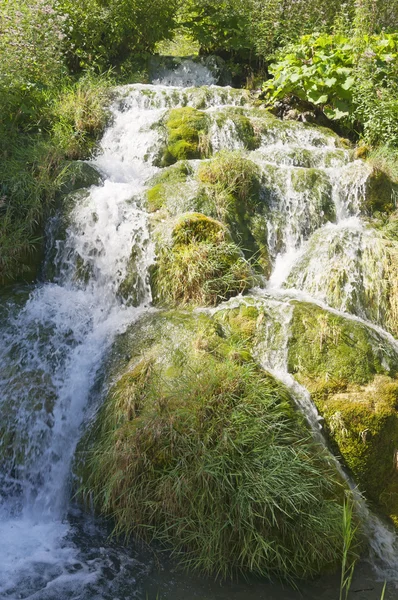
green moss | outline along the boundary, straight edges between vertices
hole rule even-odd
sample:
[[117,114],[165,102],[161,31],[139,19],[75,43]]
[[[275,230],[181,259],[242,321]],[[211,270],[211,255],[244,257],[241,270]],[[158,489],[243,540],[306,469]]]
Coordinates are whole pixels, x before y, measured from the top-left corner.
[[238,307],[230,308],[226,308],[222,310],[218,310],[214,315],[214,319],[221,324],[224,330],[226,330],[227,334],[233,338],[236,343],[242,344],[246,347],[253,347],[259,324],[263,319],[263,314],[255,304],[250,302],[250,297],[245,302],[241,302]]
[[370,500],[388,510],[387,515],[398,518],[398,497],[395,501],[386,493],[397,476],[396,454],[398,446],[398,381],[385,376],[376,376],[372,382],[366,386],[351,386],[344,392],[330,395],[327,400],[318,402],[319,408],[324,417],[328,431],[344,461],[353,474],[360,489]]
[[209,120],[207,114],[191,107],[184,107],[171,110],[165,123],[167,134],[167,143],[161,161],[161,166],[168,166],[180,160],[193,159],[201,158],[207,156],[211,150],[208,142],[207,133],[209,126]]
[[[93,500],[98,511],[113,517],[116,532],[123,535],[133,534],[148,540],[156,539],[172,550],[184,566],[201,572],[229,576],[240,572],[287,578],[311,576],[339,562],[342,542],[341,528],[343,491],[339,477],[322,449],[313,441],[301,416],[296,413],[287,390],[249,360],[243,361],[233,359],[234,346],[207,315],[174,313],[148,315],[134,325],[116,342],[108,381],[104,386],[106,398],[94,422],[78,448],[78,472],[82,480],[81,494]],[[232,352],[227,356],[225,348],[229,344]]]
[[335,448],[353,474],[361,490],[390,517],[398,519],[398,498],[391,490],[397,479],[396,453],[398,446],[398,380],[394,378],[398,370],[398,360],[395,350],[378,333],[359,322],[349,320],[310,305],[295,305],[289,344],[289,370],[310,391],[320,413],[324,417],[326,429]]
[[188,177],[193,173],[192,167],[187,162],[183,161],[173,166],[166,169],[163,169],[153,177],[149,184],[150,188],[147,192],[147,203],[149,212],[154,212],[162,208],[167,202],[168,196],[175,191],[176,187],[180,187],[180,184],[186,182]]
[[245,150],[254,150],[260,146],[261,138],[255,130],[249,117],[245,114],[246,110],[235,107],[216,112],[216,122],[219,127],[223,127],[228,121],[232,122],[239,139],[243,143]]
[[260,171],[256,164],[251,161],[239,152],[220,152],[211,160],[202,164],[198,172],[198,178],[204,186],[205,193],[211,198],[218,218],[227,224],[235,241],[242,249],[246,257],[250,259],[259,272],[268,274],[270,269],[270,262],[265,233],[267,224],[261,214],[263,207],[260,197]]
[[350,384],[363,385],[373,380],[376,374],[395,374],[398,370],[398,358],[394,350],[378,333],[359,322],[336,315],[310,304],[301,303],[295,305],[291,327],[291,335],[289,345],[289,371],[309,387],[311,392],[327,393],[336,389],[343,389]]
[[171,306],[191,304],[203,306],[215,305],[219,302],[248,289],[255,283],[250,265],[243,257],[241,251],[232,241],[226,228],[222,223],[198,213],[187,213],[178,220],[173,229],[171,243],[158,243],[157,260],[152,279],[154,298],[161,304]]
[[375,213],[391,213],[395,208],[395,195],[398,189],[398,185],[393,183],[385,172],[377,168],[373,168],[372,172],[367,181],[364,200],[362,206],[362,208],[367,215],[371,216]]
[[292,188],[298,193],[304,194],[310,192],[313,200],[314,208],[320,212],[325,222],[328,221],[334,222],[336,217],[335,212],[335,205],[332,196],[332,186],[328,175],[322,170],[313,168],[309,169],[296,169],[292,170]]

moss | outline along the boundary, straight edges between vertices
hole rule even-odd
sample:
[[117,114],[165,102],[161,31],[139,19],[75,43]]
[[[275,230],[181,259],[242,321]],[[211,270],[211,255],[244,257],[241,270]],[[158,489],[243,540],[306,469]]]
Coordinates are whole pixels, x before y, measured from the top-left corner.
[[[78,448],[78,472],[83,481],[81,495],[92,498],[97,510],[114,518],[116,533],[158,540],[174,552],[184,566],[202,572],[227,576],[239,572],[278,577],[311,576],[337,563],[340,558],[343,487],[324,451],[313,441],[301,416],[296,413],[287,390],[248,359],[244,362],[233,360],[233,345],[209,316],[171,312],[148,315],[134,325],[116,342],[108,382],[104,384],[105,402]],[[225,348],[229,343],[232,352],[226,357]]]
[[260,146],[261,142],[261,138],[255,130],[249,117],[245,113],[244,109],[233,107],[221,111],[217,111],[216,120],[217,125],[221,128],[229,122],[232,122],[239,140],[243,145],[246,150],[254,150]]
[[336,217],[335,212],[335,205],[332,196],[332,186],[328,175],[322,170],[312,168],[310,169],[294,169],[292,172],[292,186],[295,191],[300,194],[304,194],[310,191],[313,204],[315,209],[320,212],[325,222],[329,221],[334,222]]
[[248,289],[255,283],[250,265],[243,257],[241,251],[232,241],[226,228],[222,223],[198,213],[189,213],[182,216],[174,225],[170,243],[158,243],[157,260],[152,279],[155,300],[161,304],[171,306],[191,304],[204,306],[215,305],[219,302]]
[[153,177],[149,184],[150,188],[147,192],[147,204],[149,212],[154,212],[162,208],[167,202],[168,195],[174,191],[177,186],[186,182],[188,177],[193,174],[193,170],[187,161],[182,161],[175,165],[166,169],[163,169]]
[[267,224],[261,214],[263,207],[260,197],[260,172],[257,165],[238,152],[220,152],[211,160],[201,165],[198,172],[198,178],[204,185],[205,192],[212,200],[218,218],[227,224],[235,241],[242,249],[247,259],[251,260],[256,270],[264,274],[268,274],[270,269],[270,262],[265,233]]
[[397,184],[394,184],[385,172],[375,167],[374,167],[371,174],[368,178],[366,185],[364,200],[362,205],[362,209],[367,215],[371,216],[377,213],[391,213],[395,208],[395,195],[398,189]]
[[173,109],[169,113],[165,123],[167,134],[167,143],[161,159],[161,166],[167,166],[173,164],[179,160],[194,159],[205,157],[209,154],[210,149],[207,138],[207,133],[209,126],[208,116],[203,112],[193,108],[187,107]]
[[289,343],[289,372],[294,373],[297,378],[308,385],[311,392],[324,393],[338,389],[343,389],[350,384],[363,385],[373,380],[376,374],[396,374],[398,370],[398,358],[393,348],[374,330],[359,322],[339,316],[310,304],[300,303],[295,305],[291,327],[291,335]]
[[123,300],[126,305],[133,306],[138,306],[145,300],[146,292],[146,286],[139,268],[138,269],[139,262],[142,258],[141,253],[136,247],[133,247],[127,265],[127,271],[126,275],[118,287],[117,295]]
[[394,486],[397,479],[397,466],[396,462],[398,443],[398,381],[384,376],[376,376],[372,382],[366,386],[350,386],[345,393],[331,394],[326,401],[318,403],[325,420],[327,428],[344,461],[355,477],[360,489],[366,493],[367,498],[387,511],[387,515],[395,519],[398,517],[398,497],[391,496],[391,486]]
[[218,310],[214,315],[214,319],[220,323],[229,336],[232,336],[236,343],[242,344],[246,347],[252,348],[255,340],[259,324],[263,319],[263,314],[255,303],[251,303],[249,298],[244,302],[240,302],[238,307],[230,308],[226,308],[222,310]]
[[359,322],[346,319],[310,305],[295,305],[289,347],[289,370],[310,391],[320,413],[324,417],[326,429],[336,450],[352,473],[361,490],[365,492],[367,498],[376,504],[389,516],[398,517],[398,503],[389,491],[397,476],[396,453],[398,446],[398,380],[394,378],[398,370],[398,359],[394,349],[378,333]]

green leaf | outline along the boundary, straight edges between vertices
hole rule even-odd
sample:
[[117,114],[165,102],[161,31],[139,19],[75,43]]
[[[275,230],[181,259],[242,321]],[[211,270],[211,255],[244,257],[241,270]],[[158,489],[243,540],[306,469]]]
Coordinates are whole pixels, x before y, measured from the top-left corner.
[[319,95],[319,92],[310,92],[308,93],[308,97],[311,102],[316,105],[321,104],[325,104],[328,100],[328,96],[327,94],[323,94]]
[[352,76],[349,77],[348,76],[346,80],[341,86],[342,88],[347,91],[352,88],[355,83],[356,79]]
[[337,79],[334,77],[329,77],[331,78],[326,78],[324,84],[325,82],[326,87],[331,88],[337,83]]

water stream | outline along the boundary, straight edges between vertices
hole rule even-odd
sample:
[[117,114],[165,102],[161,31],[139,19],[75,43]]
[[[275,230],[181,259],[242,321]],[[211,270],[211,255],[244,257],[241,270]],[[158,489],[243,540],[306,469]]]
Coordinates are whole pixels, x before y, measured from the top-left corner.
[[[0,447],[9,449],[0,477],[0,598],[47,600],[119,600],[135,598],[206,599],[274,598],[280,600],[294,600],[297,592],[272,584],[254,582],[222,587],[176,574],[167,562],[159,571],[153,553],[108,540],[106,525],[81,514],[70,502],[71,465],[77,443],[91,411],[90,394],[115,336],[152,307],[148,271],[155,258],[143,196],[148,181],[158,169],[151,164],[161,135],[155,125],[171,106],[199,106],[211,115],[221,108],[247,105],[247,93],[210,85],[215,82],[209,70],[189,63],[152,85],[133,85],[118,89],[112,109],[113,119],[104,136],[97,157],[91,162],[102,174],[104,182],[74,196],[64,231],[57,230],[57,221],[49,225],[51,276],[33,286],[17,286],[13,293],[1,297],[0,394]],[[287,372],[287,347],[292,297],[304,297],[337,311],[351,311],[354,318],[370,318],[354,293],[359,274],[357,244],[375,245],[358,216],[361,196],[369,172],[365,164],[352,160],[348,151],[336,147],[335,137],[299,126],[286,134],[270,130],[251,157],[262,168],[266,189],[273,183],[268,222],[268,242],[274,267],[267,289],[258,291],[259,300],[268,302],[278,324],[279,352],[272,351],[276,344],[266,343],[276,330],[268,323],[259,357],[261,364],[288,385],[315,429],[320,430],[320,420],[310,397]],[[347,281],[343,294],[333,303],[324,278],[331,261],[330,247],[337,240],[348,239],[344,271]],[[379,575],[398,580],[398,560],[394,557],[396,537],[377,520],[372,520],[377,534]],[[215,120],[210,131],[214,150],[242,148],[242,142],[231,120],[219,127]],[[322,588],[310,584],[304,588],[307,598],[335,598],[338,584],[334,578],[325,578]],[[133,252],[136,270],[134,293],[125,298],[120,292]],[[379,590],[369,566],[360,568],[367,587],[358,598],[376,598]],[[311,167],[314,189],[296,183],[305,167]],[[305,258],[317,235],[326,241],[316,257]],[[373,326],[380,328],[380,322],[375,318]],[[321,205],[326,193],[328,206]]]

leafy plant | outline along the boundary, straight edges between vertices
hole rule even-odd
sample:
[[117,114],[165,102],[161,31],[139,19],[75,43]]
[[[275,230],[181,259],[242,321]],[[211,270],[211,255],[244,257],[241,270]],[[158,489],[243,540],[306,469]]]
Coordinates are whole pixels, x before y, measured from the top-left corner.
[[396,99],[398,48],[398,34],[363,35],[359,39],[355,37],[349,38],[339,34],[314,34],[300,38],[300,42],[283,50],[277,62],[269,68],[273,78],[266,82],[263,89],[268,100],[272,103],[291,96],[311,103],[319,108],[329,119],[341,122],[355,131],[362,130],[366,139],[372,143],[379,142],[397,144],[398,120],[398,103]]

